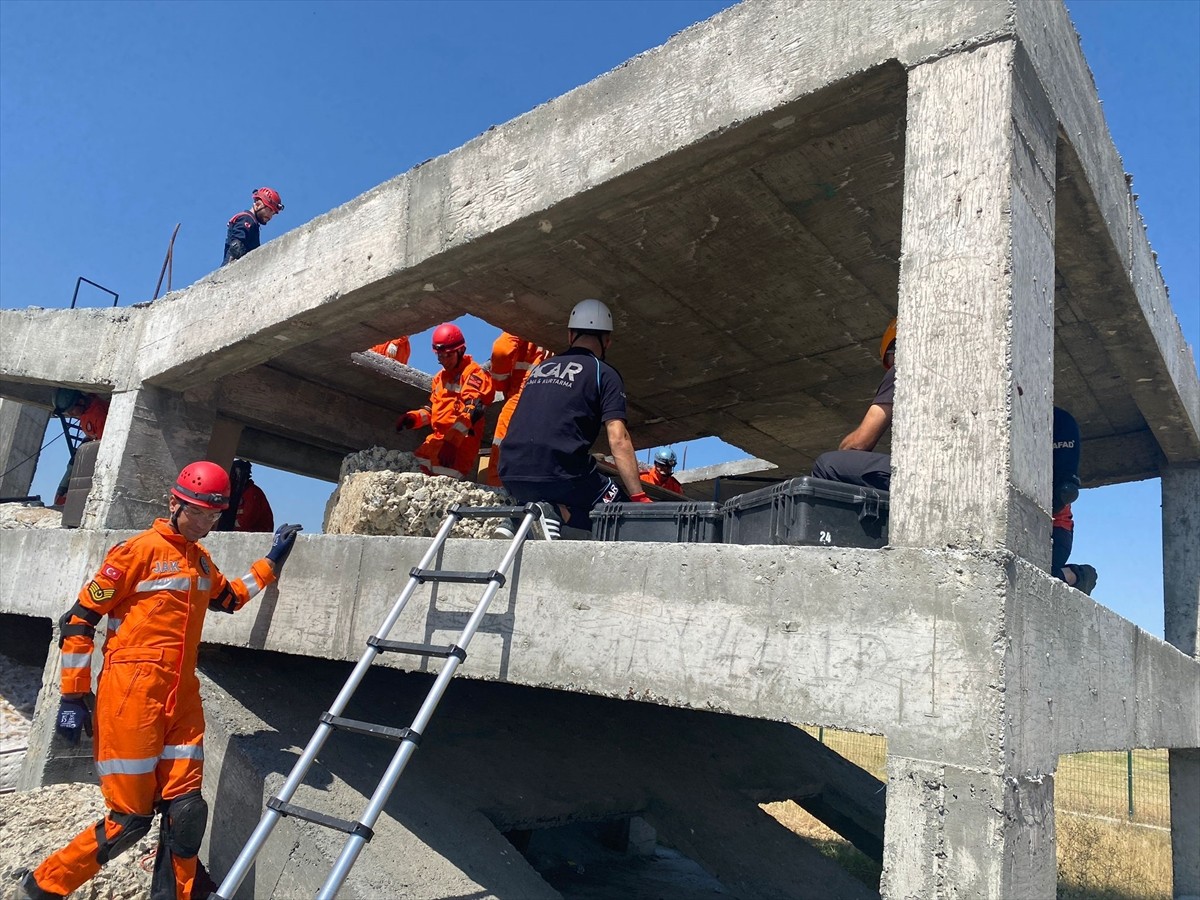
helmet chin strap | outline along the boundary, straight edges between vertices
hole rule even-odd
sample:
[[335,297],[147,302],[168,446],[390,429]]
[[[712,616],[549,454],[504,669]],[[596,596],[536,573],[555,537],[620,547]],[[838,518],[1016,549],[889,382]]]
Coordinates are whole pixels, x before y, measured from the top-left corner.
[[182,511],[183,507],[182,502],[179,502],[176,506],[175,510],[171,513],[170,522],[172,529],[177,533],[181,534],[178,524],[178,518]]

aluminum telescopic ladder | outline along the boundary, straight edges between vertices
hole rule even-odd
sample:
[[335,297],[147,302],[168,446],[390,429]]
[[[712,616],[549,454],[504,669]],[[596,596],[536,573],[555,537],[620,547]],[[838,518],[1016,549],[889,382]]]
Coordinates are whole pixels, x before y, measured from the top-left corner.
[[[373,835],[373,828],[403,771],[419,745],[421,737],[458,667],[466,660],[466,649],[536,522],[544,539],[549,540],[538,504],[529,503],[522,507],[452,507],[419,564],[410,571],[410,579],[376,633],[367,639],[367,648],[328,711],[320,715],[320,723],[277,795],[267,801],[265,813],[211,900],[232,900],[279,818],[290,816],[346,833],[349,837],[317,895],[322,900],[333,900],[362,849]],[[328,737],[336,730],[371,735],[400,743],[391,761],[359,820],[348,821],[297,806],[290,802]],[[446,659],[410,727],[398,728],[343,718],[342,714],[376,657],[386,651]],[[391,641],[386,638],[418,586],[431,582],[434,599],[440,583],[486,584],[483,594],[454,644],[442,646]],[[456,523],[463,518],[487,518],[520,520],[498,568],[487,572],[449,571],[441,569],[444,545]]]

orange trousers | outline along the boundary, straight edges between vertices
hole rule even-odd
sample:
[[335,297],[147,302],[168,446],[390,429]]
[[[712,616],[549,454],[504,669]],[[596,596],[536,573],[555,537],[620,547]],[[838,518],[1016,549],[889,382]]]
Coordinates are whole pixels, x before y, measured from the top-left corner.
[[500,487],[499,466],[502,442],[520,397],[519,393],[505,399],[505,400],[495,426],[493,438],[488,460],[486,483],[490,486]]
[[440,434],[432,433],[413,451],[418,460],[418,464],[424,474],[441,475],[461,479],[473,480],[477,465],[481,440],[473,434],[468,434],[456,448],[452,464],[449,468],[439,463],[439,455],[446,442]]
[[[46,859],[32,874],[43,890],[67,895],[95,876],[107,859],[129,849],[147,831],[158,801],[168,801],[200,790],[202,780],[204,717],[195,673],[178,673],[178,659],[161,649],[132,648],[115,651],[106,662],[98,683],[94,721],[94,752],[101,789],[109,812],[104,819],[82,831],[66,846]],[[176,900],[190,900],[198,862],[195,854],[182,858],[160,842],[159,853],[171,853]]]

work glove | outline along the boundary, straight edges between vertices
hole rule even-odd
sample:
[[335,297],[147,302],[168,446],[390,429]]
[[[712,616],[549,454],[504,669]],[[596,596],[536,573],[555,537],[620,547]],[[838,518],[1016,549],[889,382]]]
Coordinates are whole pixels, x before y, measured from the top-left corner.
[[395,342],[389,342],[386,348],[386,354],[389,358],[394,359],[397,357],[399,348]]
[[647,503],[654,502],[645,492],[639,492],[630,496],[630,502]]
[[400,432],[418,427],[419,422],[419,418],[415,413],[409,412],[399,416],[396,425],[396,431]]
[[276,577],[280,575],[283,567],[293,547],[297,532],[303,529],[301,525],[283,524],[275,531],[271,547],[266,555],[267,559],[273,563]]
[[95,697],[90,694],[72,694],[63,696],[60,702],[55,731],[70,744],[79,745],[82,731],[90,737],[93,733],[91,707]]
[[1054,486],[1052,501],[1052,512],[1057,513],[1065,506],[1074,502],[1078,499],[1080,488],[1080,481],[1078,476],[1069,476]]
[[455,468],[455,464],[457,455],[457,448],[447,442],[443,442],[438,451],[438,466],[445,468]]

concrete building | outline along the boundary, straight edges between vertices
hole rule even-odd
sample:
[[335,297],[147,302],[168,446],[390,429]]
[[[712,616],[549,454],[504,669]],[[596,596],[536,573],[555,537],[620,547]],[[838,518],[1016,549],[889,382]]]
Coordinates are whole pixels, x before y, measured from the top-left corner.
[[[343,454],[391,440],[394,416],[417,401],[350,355],[393,334],[412,333],[465,312],[549,345],[559,342],[570,305],[590,295],[610,303],[637,447],[715,435],[794,475],[855,424],[878,379],[877,340],[890,317],[899,315],[891,547],[879,549],[569,544],[527,546],[512,591],[473,645],[457,715],[419,757],[410,794],[396,797],[346,888],[353,896],[381,896],[401,882],[410,896],[554,896],[499,835],[555,823],[637,817],[745,897],[863,896],[862,886],[762,821],[757,802],[793,797],[884,863],[882,897],[1045,898],[1055,894],[1054,772],[1060,753],[1140,747],[1170,748],[1175,893],[1200,897],[1200,385],[1065,8],[1038,0],[744,3],[689,29],[656,50],[382,185],[163,300],[123,310],[0,311],[0,395],[44,408],[56,384],[107,393],[113,400],[81,531],[0,534],[0,613],[56,618],[120,531],[141,528],[161,509],[167,483],[187,460],[242,458],[331,479]],[[1068,407],[1082,426],[1086,487],[1162,476],[1166,643],[1048,576],[1051,407]],[[335,660],[355,659],[426,543],[418,539],[303,536],[280,586],[253,610],[207,625],[212,643]],[[207,789],[230,817],[208,851],[220,873],[316,720],[296,712],[335,693],[344,665],[302,692],[262,661],[215,652],[207,657],[210,722]],[[313,891],[336,853],[331,838],[285,820],[289,830],[255,872],[256,895]],[[889,781],[884,795],[781,722],[848,728],[887,736]],[[331,752],[321,783],[308,788],[351,816],[375,759],[357,750]],[[460,624],[474,593],[444,589],[437,603],[408,611],[391,637],[420,641]],[[249,535],[220,535],[207,542],[228,571],[263,552]],[[26,783],[72,770],[50,756],[46,723]],[[499,554],[493,544],[460,541],[447,552],[467,569]],[[239,683],[231,658],[258,672],[257,691]]]

